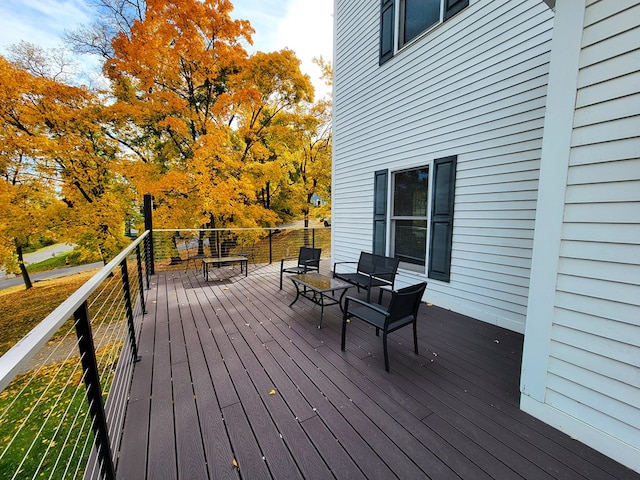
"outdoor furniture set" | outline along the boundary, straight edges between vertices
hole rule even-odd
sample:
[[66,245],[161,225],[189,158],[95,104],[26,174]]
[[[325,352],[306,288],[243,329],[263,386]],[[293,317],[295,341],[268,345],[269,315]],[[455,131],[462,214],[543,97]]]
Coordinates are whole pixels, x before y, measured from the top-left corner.
[[[341,342],[341,349],[345,350],[347,324],[353,318],[357,318],[374,327],[377,337],[382,329],[385,370],[389,372],[387,334],[406,326],[413,325],[414,352],[418,355],[417,334],[417,314],[427,283],[424,282],[397,290],[394,287],[399,262],[397,258],[361,252],[358,262],[335,262],[332,277],[319,273],[321,248],[300,247],[298,257],[284,257],[280,263],[280,289],[282,289],[283,274],[288,273],[296,289],[296,295],[290,306],[294,305],[301,296],[320,306],[320,317],[318,328],[321,328],[325,306],[338,305],[343,315]],[[209,267],[216,265],[239,263],[241,273],[248,274],[248,257],[243,255],[224,257],[202,258],[202,267],[205,280],[209,280]],[[352,296],[345,296],[348,289],[354,287],[368,291],[366,301]],[[388,306],[382,305],[382,295],[384,291],[391,291],[391,298]],[[379,287],[378,303],[370,302],[371,292],[374,287]],[[348,271],[343,267],[349,264],[355,265],[355,269]],[[287,265],[293,260],[297,260],[294,265]],[[335,297],[336,292],[340,293],[339,298]]]
[[[395,258],[361,252],[358,262],[334,262],[333,276],[319,274],[320,249],[312,249],[301,247],[296,267],[284,268],[284,259],[281,263],[280,280],[280,288],[282,288],[282,273],[295,273],[289,277],[296,288],[296,296],[289,306],[293,306],[301,296],[306,298],[321,307],[318,329],[322,326],[324,307],[330,305],[338,305],[343,313],[341,349],[345,350],[347,324],[353,318],[357,318],[375,327],[377,337],[382,329],[385,370],[389,372],[389,364],[387,342],[387,334],[406,326],[413,325],[414,352],[418,355],[417,330],[417,319],[418,311],[427,283],[424,282],[397,290],[394,287],[399,261]],[[350,296],[345,297],[346,291],[354,286],[367,291],[367,301]],[[386,290],[391,291],[391,298],[388,306],[381,305],[382,293]],[[371,290],[375,287],[380,287],[378,303],[370,302]],[[345,264],[356,264],[355,271],[343,271]],[[341,292],[339,298],[335,298],[335,292]]]

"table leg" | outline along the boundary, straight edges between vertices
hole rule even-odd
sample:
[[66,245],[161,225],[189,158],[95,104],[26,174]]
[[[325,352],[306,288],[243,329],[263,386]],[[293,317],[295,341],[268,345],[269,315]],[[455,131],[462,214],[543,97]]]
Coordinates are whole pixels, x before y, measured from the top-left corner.
[[300,295],[300,291],[298,283],[293,280],[292,281],[293,283],[296,288],[296,295],[295,299],[291,302],[289,306],[291,307],[294,303],[295,304],[298,299]]
[[320,300],[319,304],[321,308],[320,319],[317,329],[321,329],[323,319],[324,303],[324,295],[321,291],[320,294]]

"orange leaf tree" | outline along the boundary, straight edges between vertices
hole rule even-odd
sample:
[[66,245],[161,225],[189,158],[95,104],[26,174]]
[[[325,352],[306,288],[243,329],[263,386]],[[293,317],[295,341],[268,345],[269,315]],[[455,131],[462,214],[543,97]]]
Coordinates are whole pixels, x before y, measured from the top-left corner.
[[121,31],[112,42],[113,56],[105,62],[104,71],[111,81],[116,102],[111,106],[112,135],[120,141],[129,157],[122,170],[140,193],[150,193],[155,197],[156,225],[169,228],[197,227],[207,223],[215,227],[236,226],[272,226],[280,217],[271,203],[262,201],[269,190],[287,184],[283,180],[290,170],[281,155],[283,145],[291,134],[296,105],[312,100],[313,91],[309,78],[300,72],[299,62],[291,50],[248,55],[242,44],[251,43],[252,29],[248,21],[231,19],[232,4],[225,0],[147,0],[145,14],[134,22],[129,31]]
[[0,260],[5,265],[11,265],[11,256],[7,254],[10,243],[15,245],[19,257],[21,248],[27,245],[31,236],[46,234],[64,241],[76,243],[86,252],[98,252],[105,260],[124,246],[123,225],[127,194],[126,187],[113,171],[112,165],[116,155],[115,143],[106,136],[100,122],[102,109],[95,96],[83,88],[72,87],[45,77],[33,75],[0,57],[0,127],[2,191],[0,203],[8,213],[4,218],[2,239],[4,256]]

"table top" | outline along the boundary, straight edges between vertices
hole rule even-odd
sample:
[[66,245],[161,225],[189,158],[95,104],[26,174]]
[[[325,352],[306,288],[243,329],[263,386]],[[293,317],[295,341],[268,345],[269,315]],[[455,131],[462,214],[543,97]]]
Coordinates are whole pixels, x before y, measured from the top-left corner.
[[309,272],[311,273],[298,274],[290,276],[293,281],[299,283],[316,291],[321,292],[327,292],[351,288],[352,284],[335,279],[332,277],[315,272]]
[[249,259],[245,256],[231,256],[227,257],[210,257],[204,258],[201,260],[205,263],[216,263],[229,262],[246,261]]

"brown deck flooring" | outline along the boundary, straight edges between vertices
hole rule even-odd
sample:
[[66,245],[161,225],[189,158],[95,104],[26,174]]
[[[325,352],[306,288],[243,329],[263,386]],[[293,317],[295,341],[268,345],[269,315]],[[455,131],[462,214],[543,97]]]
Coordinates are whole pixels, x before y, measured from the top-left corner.
[[117,468],[118,479],[321,479],[489,479],[615,479],[640,477],[622,466],[519,410],[519,374],[523,336],[435,307],[421,306],[419,325],[419,356],[413,355],[410,327],[390,334],[390,374],[384,371],[381,340],[371,329],[356,320],[347,327],[347,352],[340,352],[340,315],[337,306],[326,307],[322,330],[316,328],[321,310],[303,298],[289,308],[296,292],[290,281],[279,291],[277,266],[250,267],[248,278],[228,268],[217,270],[223,280],[205,282],[199,271],[158,273],[153,279],[139,343],[142,359],[136,366]]

